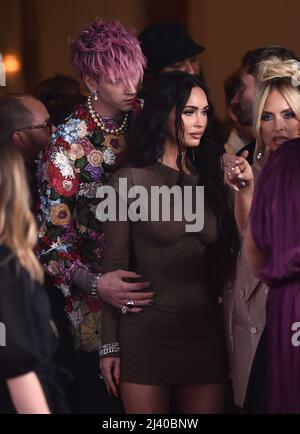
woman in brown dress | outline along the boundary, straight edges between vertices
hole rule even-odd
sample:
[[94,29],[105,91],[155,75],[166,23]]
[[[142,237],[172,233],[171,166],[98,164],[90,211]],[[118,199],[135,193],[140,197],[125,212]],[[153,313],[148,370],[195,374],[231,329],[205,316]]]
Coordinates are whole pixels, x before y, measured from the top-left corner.
[[[170,413],[171,409],[183,413],[217,413],[223,410],[224,383],[226,379],[226,359],[217,297],[234,261],[236,228],[228,203],[220,160],[222,149],[206,141],[205,137],[212,110],[207,98],[206,91],[198,78],[182,72],[163,74],[147,99],[133,138],[130,155],[130,166],[122,169],[114,175],[110,182],[117,199],[116,220],[110,214],[104,228],[107,246],[104,262],[105,273],[119,269],[136,271],[145,280],[150,282],[156,294],[153,304],[144,307],[137,316],[125,314],[128,309],[139,310],[131,298],[120,311],[108,305],[103,305],[101,361],[100,365],[103,377],[109,392],[117,396],[119,390],[127,413]],[[167,192],[173,188],[177,191],[169,200],[162,193],[161,200],[162,210],[154,202],[153,188]],[[204,200],[202,203],[200,186],[204,186]],[[203,212],[204,224],[199,220]],[[126,210],[127,218],[121,215]],[[97,211],[104,212],[104,207]]]

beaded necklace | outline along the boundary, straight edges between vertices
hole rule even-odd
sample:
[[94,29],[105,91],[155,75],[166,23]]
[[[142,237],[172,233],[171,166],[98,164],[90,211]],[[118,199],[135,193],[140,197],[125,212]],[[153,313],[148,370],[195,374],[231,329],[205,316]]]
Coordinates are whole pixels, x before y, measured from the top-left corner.
[[92,99],[91,94],[87,99],[87,105],[89,113],[92,118],[96,124],[105,134],[112,135],[122,135],[125,131],[127,127],[128,119],[128,113],[126,113],[123,121],[120,127],[118,128],[111,128],[113,129],[106,128],[103,120],[99,114],[93,109],[92,103]]

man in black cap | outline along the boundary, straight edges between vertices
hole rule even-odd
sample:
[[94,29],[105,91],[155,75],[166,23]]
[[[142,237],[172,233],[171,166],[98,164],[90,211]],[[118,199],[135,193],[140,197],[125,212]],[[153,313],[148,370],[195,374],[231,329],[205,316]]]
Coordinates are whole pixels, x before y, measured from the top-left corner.
[[[196,43],[187,32],[186,28],[183,24],[167,22],[160,22],[151,25],[144,29],[139,36],[142,50],[147,60],[147,67],[144,74],[143,88],[140,94],[142,98],[146,97],[148,92],[160,74],[166,72],[181,71],[199,76],[205,84],[205,81],[200,66],[198,57],[206,48]],[[220,143],[224,142],[223,124],[214,115],[208,133],[211,140]]]
[[184,25],[176,23],[167,23],[162,22],[153,24],[144,29],[139,36],[143,53],[147,59],[147,68],[145,72],[144,82],[144,86],[147,90],[160,73],[172,71],[183,71],[192,74],[200,75],[200,67],[198,59],[198,55],[203,52],[205,48],[195,43],[187,31]]

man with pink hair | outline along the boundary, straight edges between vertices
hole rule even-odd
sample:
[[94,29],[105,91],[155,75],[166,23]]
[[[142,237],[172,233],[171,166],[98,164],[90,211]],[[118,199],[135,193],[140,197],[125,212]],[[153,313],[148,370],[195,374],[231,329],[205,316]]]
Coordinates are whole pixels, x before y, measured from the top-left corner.
[[60,126],[52,137],[48,148],[41,159],[40,171],[40,191],[41,195],[39,253],[46,273],[51,276],[52,292],[55,287],[63,294],[66,313],[71,321],[78,368],[76,375],[78,407],[80,413],[107,413],[116,412],[117,408],[107,394],[104,383],[99,378],[100,316],[102,299],[118,308],[122,308],[129,302],[134,305],[130,311],[137,314],[144,306],[150,303],[154,293],[141,291],[150,285],[146,282],[129,282],[133,278],[138,280],[139,276],[134,273],[120,270],[102,275],[102,264],[105,246],[101,222],[96,219],[96,210],[99,200],[96,195],[98,189],[121,164],[126,145],[124,136],[135,110],[139,110],[140,104],[136,97],[139,85],[142,79],[145,60],[137,40],[131,30],[126,29],[118,22],[107,22],[97,18],[79,33],[78,37],[71,42],[71,60],[77,73],[91,93],[85,105],[81,106]]

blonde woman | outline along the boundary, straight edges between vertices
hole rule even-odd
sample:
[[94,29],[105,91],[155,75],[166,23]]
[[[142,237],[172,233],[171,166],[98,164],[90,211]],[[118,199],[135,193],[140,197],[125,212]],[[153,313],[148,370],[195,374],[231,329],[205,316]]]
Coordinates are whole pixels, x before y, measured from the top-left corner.
[[[300,103],[300,94],[296,80],[300,73],[299,63],[293,59],[283,61],[277,58],[272,58],[261,63],[258,73],[259,84],[254,107],[254,132],[257,142],[254,158],[253,173],[249,170],[248,166],[234,168],[228,175],[232,182],[236,183],[244,180],[246,187],[235,193],[235,202],[236,216],[242,238],[244,236],[253,197],[254,181],[256,182],[263,166],[271,154],[279,148],[286,141],[299,137]],[[263,377],[260,361],[254,363],[255,367],[251,377],[246,405],[244,408],[247,387],[254,356],[259,360],[263,357],[264,345],[260,345],[257,355],[256,350],[264,329],[265,323],[267,291],[267,286],[252,274],[245,257],[245,249],[243,245],[238,262],[236,280],[232,291],[234,302],[228,333],[230,343],[231,363],[235,404],[247,411],[261,412],[265,411],[264,396],[259,386],[259,394],[255,389],[257,382],[258,376]]]
[[[253,126],[256,139],[256,144],[253,167],[255,172],[260,172],[264,164],[272,152],[276,151],[285,141],[300,137],[300,91],[298,85],[300,85],[300,62],[294,59],[291,59],[283,61],[276,57],[273,57],[268,60],[261,62],[258,73],[259,84],[253,110]],[[242,180],[247,187],[237,192],[235,204],[237,221],[241,235],[244,235],[246,228],[253,195],[253,172],[250,167],[243,158],[239,158],[238,164],[229,171],[228,176],[230,183],[240,185]]]
[[0,413],[9,413],[46,414],[50,412],[45,392],[49,384],[50,367],[49,360],[51,353],[52,341],[50,331],[50,313],[46,295],[41,285],[43,281],[43,272],[33,252],[33,248],[36,241],[36,231],[34,219],[30,211],[29,196],[22,158],[16,150],[0,143],[0,293],[0,312],[1,334],[0,359]]
[[279,148],[287,140],[299,137],[300,105],[300,92],[299,88],[300,82],[300,62],[294,59],[282,61],[275,57],[260,64],[259,75],[260,84],[259,91],[254,106],[254,131],[257,141],[255,152],[255,166],[261,169],[263,164],[271,153]]

